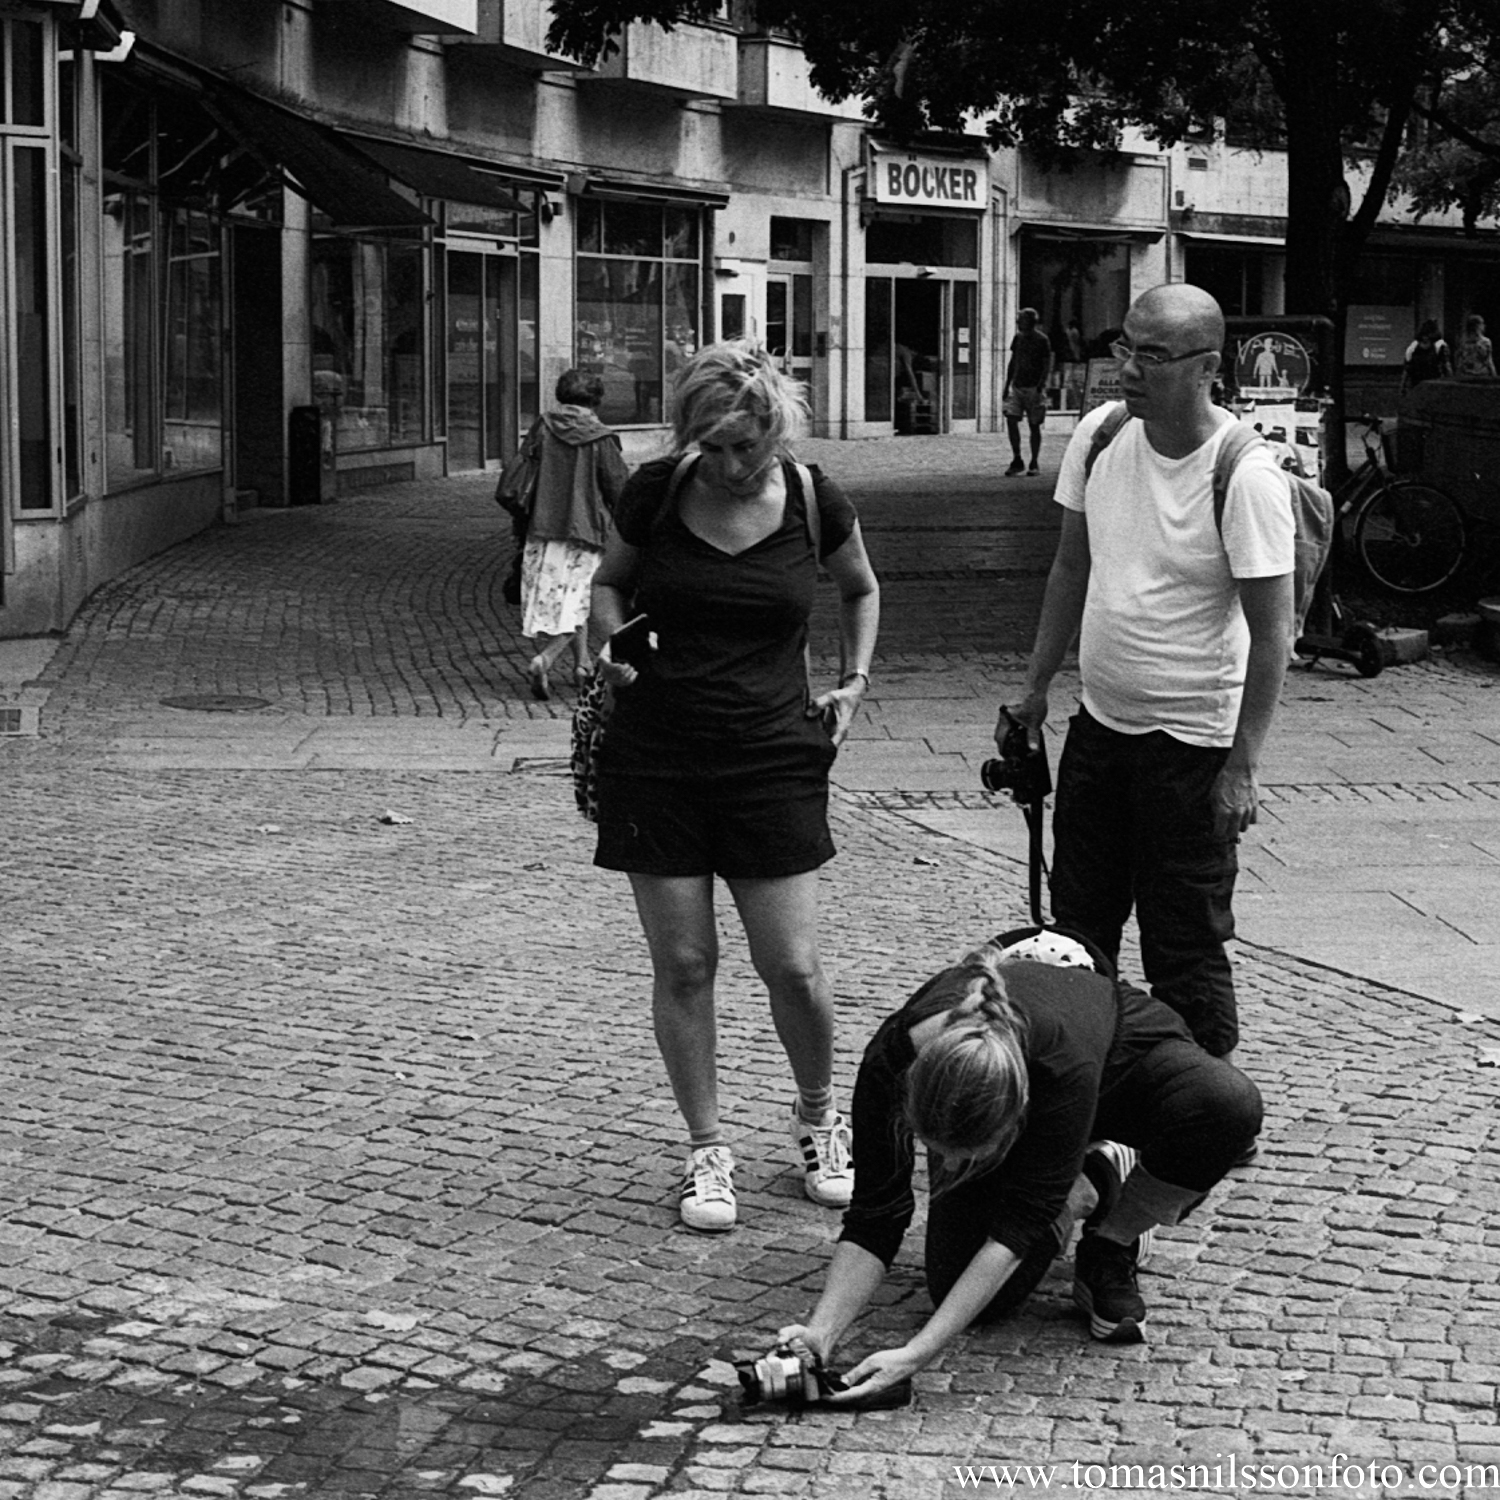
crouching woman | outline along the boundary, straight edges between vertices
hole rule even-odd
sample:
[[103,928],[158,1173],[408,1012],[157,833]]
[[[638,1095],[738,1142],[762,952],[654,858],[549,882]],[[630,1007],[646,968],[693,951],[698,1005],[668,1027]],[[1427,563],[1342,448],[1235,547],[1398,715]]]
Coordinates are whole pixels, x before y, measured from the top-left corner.
[[964,1329],[1016,1309],[1036,1286],[1083,1216],[1072,1291],[1097,1340],[1139,1342],[1147,1314],[1135,1280],[1143,1237],[1157,1225],[1175,1224],[1248,1151],[1260,1129],[1263,1105],[1255,1085],[1230,1064],[1201,1050],[1174,1012],[1135,988],[1088,969],[1005,959],[1000,948],[988,944],[927,982],[873,1037],[862,1060],[853,1101],[853,1129],[860,1144],[853,1195],[820,1301],[807,1322],[782,1329],[780,1341],[829,1362],[837,1343],[877,1290],[912,1218],[915,1143],[926,1146],[932,1194],[926,1236],[926,1278],[936,1312],[904,1346],[874,1352],[847,1372],[849,1403],[863,1401],[927,1365]]

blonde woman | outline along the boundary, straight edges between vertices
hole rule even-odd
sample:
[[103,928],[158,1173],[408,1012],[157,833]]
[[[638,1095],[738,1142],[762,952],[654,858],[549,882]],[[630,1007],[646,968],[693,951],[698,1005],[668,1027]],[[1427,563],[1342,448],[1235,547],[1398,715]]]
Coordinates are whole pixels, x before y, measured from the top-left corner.
[[936,1311],[904,1346],[874,1352],[847,1372],[849,1402],[859,1404],[924,1367],[965,1328],[1016,1309],[1042,1279],[1080,1215],[1086,1215],[1075,1261],[1074,1298],[1101,1342],[1138,1342],[1147,1316],[1136,1282],[1141,1240],[1158,1224],[1174,1224],[1216,1184],[1259,1133],[1262,1100],[1250,1079],[1194,1044],[1184,1022],[1161,1002],[1091,969],[1005,959],[996,945],[986,945],[928,982],[877,1031],[864,1056],[855,1090],[853,1120],[861,1146],[855,1189],[821,1299],[808,1321],[781,1329],[780,1341],[828,1361],[842,1335],[875,1294],[914,1214],[912,1179],[916,1141],[926,1145],[932,1189],[926,1240],[926,1277]]
[[[685,1225],[703,1232],[725,1231],[736,1223],[732,1149],[721,1124],[716,1061],[715,982],[718,952],[714,881],[723,879],[739,916],[794,1080],[791,1133],[809,1199],[841,1209],[852,1191],[851,1138],[832,1094],[834,1011],[817,937],[818,868],[835,854],[827,823],[828,772],[869,684],[880,599],[853,508],[837,486],[813,468],[809,493],[788,450],[805,416],[800,391],[758,347],[732,342],[705,348],[682,365],[673,386],[673,455],[637,470],[616,508],[616,530],[594,582],[594,620],[608,634],[639,612],[647,614],[657,644],[640,670],[601,652],[600,669],[615,689],[615,705],[598,759],[599,833],[595,864],[628,873],[653,964],[653,1021],[667,1074],[687,1131],[687,1157],[678,1210]],[[843,676],[815,693],[808,683],[805,647],[820,558],[838,590]]]

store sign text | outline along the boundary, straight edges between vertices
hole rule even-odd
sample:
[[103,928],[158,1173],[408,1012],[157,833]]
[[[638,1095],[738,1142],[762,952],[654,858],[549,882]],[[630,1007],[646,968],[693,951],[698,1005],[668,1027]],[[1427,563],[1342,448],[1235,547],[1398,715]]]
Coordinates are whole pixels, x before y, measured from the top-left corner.
[[876,200],[884,203],[975,208],[982,209],[985,205],[982,197],[983,173],[978,165],[959,165],[914,157],[899,159],[876,157],[873,164]]

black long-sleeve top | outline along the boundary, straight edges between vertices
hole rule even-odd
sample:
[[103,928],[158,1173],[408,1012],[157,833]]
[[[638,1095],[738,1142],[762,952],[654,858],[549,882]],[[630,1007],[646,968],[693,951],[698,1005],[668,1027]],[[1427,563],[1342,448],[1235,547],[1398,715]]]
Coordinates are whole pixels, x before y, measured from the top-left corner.
[[[1059,1215],[1083,1161],[1104,1075],[1124,1012],[1136,1012],[1141,1004],[1159,1011],[1142,992],[1087,970],[1017,961],[1004,969],[1009,999],[1026,1023],[1024,1046],[1028,1075],[1029,1103],[1023,1130],[1001,1163],[987,1177],[986,1229],[990,1237],[1021,1257]],[[949,1009],[964,996],[977,969],[960,965],[937,974],[881,1026],[864,1052],[851,1108],[855,1150],[855,1186],[841,1236],[869,1250],[889,1268],[913,1215],[914,1139],[904,1120],[904,1076],[915,1055],[909,1033],[926,1018]],[[1136,1014],[1131,1029],[1136,1045],[1152,1040],[1149,1018]],[[1166,1012],[1168,1024],[1160,1039],[1183,1035]]]

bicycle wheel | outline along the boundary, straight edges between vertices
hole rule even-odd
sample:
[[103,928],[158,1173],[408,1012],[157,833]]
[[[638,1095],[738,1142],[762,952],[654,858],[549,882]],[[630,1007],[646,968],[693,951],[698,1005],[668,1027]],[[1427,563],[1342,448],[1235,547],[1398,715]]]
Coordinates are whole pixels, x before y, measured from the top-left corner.
[[1454,500],[1443,491],[1418,482],[1395,481],[1384,486],[1363,505],[1356,519],[1354,537],[1356,552],[1373,581],[1394,592],[1413,595],[1432,591],[1450,579],[1463,562],[1467,534],[1464,514]]

